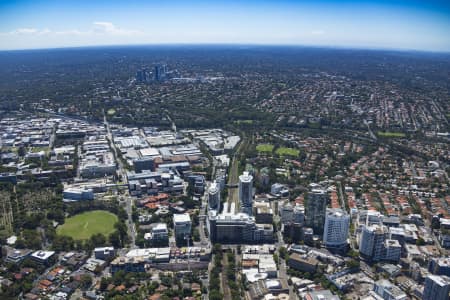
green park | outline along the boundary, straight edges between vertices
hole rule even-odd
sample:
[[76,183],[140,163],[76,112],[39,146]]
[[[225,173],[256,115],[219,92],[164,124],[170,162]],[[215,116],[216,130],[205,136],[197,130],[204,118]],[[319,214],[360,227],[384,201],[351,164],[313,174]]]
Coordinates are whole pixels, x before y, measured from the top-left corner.
[[107,211],[99,210],[95,210],[75,215],[66,219],[64,224],[59,226],[57,229],[57,234],[71,237],[76,240],[85,240],[89,239],[92,235],[97,234],[102,234],[106,236],[106,237],[114,231],[114,226],[118,219],[116,215],[111,213]]

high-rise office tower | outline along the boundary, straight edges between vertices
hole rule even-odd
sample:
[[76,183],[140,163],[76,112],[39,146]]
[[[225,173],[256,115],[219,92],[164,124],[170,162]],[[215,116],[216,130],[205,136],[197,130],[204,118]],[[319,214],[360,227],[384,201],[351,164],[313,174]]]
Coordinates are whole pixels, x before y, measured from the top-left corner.
[[323,231],[325,220],[326,209],[328,201],[328,195],[325,190],[317,189],[313,189],[308,195],[305,208],[306,218],[306,225],[312,228],[315,234],[323,234]]
[[242,211],[250,215],[252,214],[252,210],[253,190],[253,176],[250,175],[249,172],[243,172],[243,173],[239,178],[239,198],[241,205],[241,211]]

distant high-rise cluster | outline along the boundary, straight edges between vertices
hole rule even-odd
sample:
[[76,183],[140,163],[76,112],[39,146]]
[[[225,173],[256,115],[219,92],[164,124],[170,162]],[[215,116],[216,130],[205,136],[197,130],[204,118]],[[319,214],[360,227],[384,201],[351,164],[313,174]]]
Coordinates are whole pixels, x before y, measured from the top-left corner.
[[165,80],[166,79],[167,67],[165,64],[159,64],[154,67],[154,80],[160,82]]
[[169,72],[166,64],[159,64],[155,65],[152,72],[150,72],[147,68],[143,68],[137,71],[135,79],[136,79],[136,83],[141,84],[145,83],[158,82],[163,82],[172,77],[172,72]]
[[150,78],[150,74],[148,70],[149,69],[144,68],[142,69],[137,71],[136,74],[136,82],[139,83],[145,83],[149,82]]

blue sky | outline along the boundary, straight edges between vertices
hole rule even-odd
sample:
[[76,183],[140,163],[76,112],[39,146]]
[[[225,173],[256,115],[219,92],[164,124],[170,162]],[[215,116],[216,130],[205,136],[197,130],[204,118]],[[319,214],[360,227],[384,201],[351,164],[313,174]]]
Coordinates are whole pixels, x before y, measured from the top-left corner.
[[450,1],[434,0],[391,0],[333,1],[329,0],[301,1],[265,0],[256,1],[244,0],[212,1],[130,0],[124,1],[104,0],[16,1],[0,0],[0,50],[84,46],[138,44],[199,43],[279,44],[369,48],[406,49],[450,52]]

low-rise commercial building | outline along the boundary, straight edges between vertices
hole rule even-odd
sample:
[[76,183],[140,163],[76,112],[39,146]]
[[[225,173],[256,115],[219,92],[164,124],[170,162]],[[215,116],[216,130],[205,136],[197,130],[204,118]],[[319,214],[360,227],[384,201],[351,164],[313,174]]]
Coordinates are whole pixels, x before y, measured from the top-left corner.
[[292,268],[299,271],[313,273],[316,271],[319,263],[319,261],[313,257],[311,257],[307,255],[302,255],[295,253],[294,253],[289,256],[288,265]]
[[30,257],[33,260],[38,263],[46,265],[50,264],[50,263],[54,256],[56,252],[54,251],[48,251],[40,250],[31,254]]
[[112,258],[115,257],[116,253],[114,247],[98,247],[94,249],[94,255],[96,259],[107,260]]
[[404,300],[408,299],[407,295],[398,287],[394,285],[389,281],[384,279],[376,281],[374,286],[374,290],[376,294],[383,298],[385,300]]
[[94,200],[94,193],[92,189],[72,188],[68,188],[63,190],[63,200],[66,201],[79,201],[90,200]]
[[163,223],[156,223],[155,225],[154,223],[150,232],[144,235],[144,239],[150,241],[152,245],[156,245],[158,246],[169,243],[168,242],[169,237],[168,235],[168,231],[167,224]]

